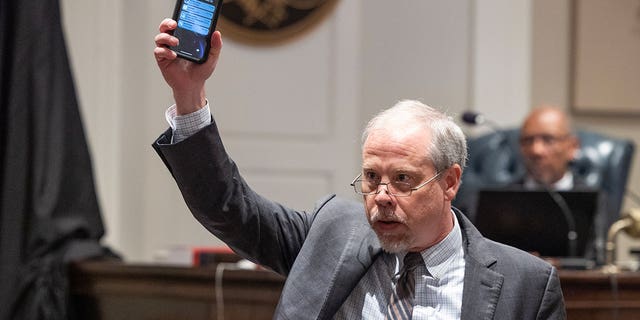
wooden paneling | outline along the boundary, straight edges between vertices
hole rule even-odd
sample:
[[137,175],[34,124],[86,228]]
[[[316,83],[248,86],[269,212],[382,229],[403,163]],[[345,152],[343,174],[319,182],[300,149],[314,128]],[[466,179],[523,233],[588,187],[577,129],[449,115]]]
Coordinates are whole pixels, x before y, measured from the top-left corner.
[[608,275],[598,271],[560,271],[560,277],[569,319],[587,320],[592,319],[640,319],[640,273],[625,272],[615,275]]
[[72,305],[81,319],[107,320],[112,319],[128,320],[191,319],[218,319],[217,298],[224,302],[224,319],[249,319],[254,320],[271,319],[279,298],[283,283],[283,278],[271,272],[262,270],[237,270],[225,269],[222,273],[222,297],[216,297],[216,271],[216,267],[201,267],[197,268],[145,265],[132,265],[117,263],[88,262],[73,266],[71,271]]
[[[218,300],[222,299],[224,306],[224,319],[242,320],[247,319],[254,320],[271,319],[279,298],[284,282],[284,278],[269,271],[224,269],[221,275],[222,297],[216,295],[216,267],[179,267],[97,262],[84,262],[73,266],[71,270],[72,306],[82,319],[108,320],[115,319],[157,320],[162,319],[218,319]],[[569,319],[587,320],[592,319],[637,319],[640,315],[640,273],[624,273],[609,275],[596,271],[568,271],[559,271]]]

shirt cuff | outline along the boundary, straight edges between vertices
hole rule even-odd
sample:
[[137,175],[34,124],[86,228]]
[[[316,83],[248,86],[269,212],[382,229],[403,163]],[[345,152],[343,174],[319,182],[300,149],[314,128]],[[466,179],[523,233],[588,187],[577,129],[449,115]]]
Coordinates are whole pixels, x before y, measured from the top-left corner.
[[211,124],[211,114],[208,99],[205,106],[194,112],[183,115],[177,115],[176,106],[175,104],[168,108],[165,113],[165,117],[173,132],[171,144],[174,144],[184,140],[210,124]]

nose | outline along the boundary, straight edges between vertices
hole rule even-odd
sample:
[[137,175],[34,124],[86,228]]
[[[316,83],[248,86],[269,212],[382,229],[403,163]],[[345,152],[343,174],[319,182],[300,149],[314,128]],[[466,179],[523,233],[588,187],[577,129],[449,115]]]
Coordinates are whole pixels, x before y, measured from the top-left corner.
[[376,194],[378,194],[382,193],[381,189],[380,188],[384,186],[385,188],[385,193],[389,194],[389,183],[385,183],[381,182],[377,184]]
[[534,139],[534,140],[529,148],[531,153],[536,155],[540,155],[544,154],[547,150],[547,146],[542,139]]
[[[389,191],[389,184],[387,183],[379,183],[377,191],[374,197],[374,200],[378,206],[382,206],[384,207],[392,205],[393,201],[392,197]],[[383,185],[385,189],[380,189]]]

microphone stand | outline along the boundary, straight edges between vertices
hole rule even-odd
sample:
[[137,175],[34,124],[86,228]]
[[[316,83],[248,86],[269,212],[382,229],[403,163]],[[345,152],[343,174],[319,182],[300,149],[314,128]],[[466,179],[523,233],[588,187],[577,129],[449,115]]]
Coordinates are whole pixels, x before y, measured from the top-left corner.
[[576,223],[573,215],[568,205],[563,197],[556,191],[551,188],[545,184],[544,187],[545,191],[550,195],[553,200],[559,207],[567,223],[568,229],[567,236],[568,244],[568,250],[569,256],[573,257],[577,257],[577,242],[578,234],[576,230]]

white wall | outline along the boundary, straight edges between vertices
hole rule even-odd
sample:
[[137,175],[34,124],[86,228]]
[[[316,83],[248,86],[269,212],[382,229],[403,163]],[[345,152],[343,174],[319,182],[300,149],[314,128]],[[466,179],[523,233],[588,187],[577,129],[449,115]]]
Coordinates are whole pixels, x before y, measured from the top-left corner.
[[485,114],[489,118],[504,126],[511,126],[518,125],[529,109],[530,99],[530,88],[531,16],[531,3],[526,0],[492,0],[490,1],[477,1],[476,6],[474,37],[474,46],[471,52],[474,58],[473,63],[474,72],[473,79],[473,100],[477,109]]
[[[481,2],[470,0],[413,0],[394,2],[375,0],[342,0],[328,19],[299,40],[277,47],[251,47],[225,38],[223,55],[216,74],[207,86],[225,142],[247,178],[259,191],[299,209],[308,209],[322,193],[335,192],[344,196],[352,196],[348,184],[359,167],[359,132],[371,115],[403,98],[417,98],[431,105],[443,107],[455,115],[466,109],[475,109],[506,125],[518,123],[531,103],[532,0],[486,0]],[[191,217],[167,171],[149,145],[166,128],[163,111],[171,102],[171,95],[157,70],[152,56],[153,39],[160,21],[171,13],[173,0],[105,1],[90,0],[80,1],[62,0],[65,26],[84,119],[96,171],[97,185],[107,229],[106,243],[123,253],[128,260],[150,260],[154,252],[174,244],[210,245],[217,242]]]
[[471,44],[472,16],[472,7],[470,1],[399,1],[390,6],[388,1],[366,1],[367,5],[362,8],[363,33],[362,35],[363,49],[360,55],[363,62],[362,77],[362,94],[365,111],[363,120],[367,119],[373,114],[403,98],[419,99],[432,106],[443,106],[455,113],[470,106],[469,94],[471,66],[469,57]]

